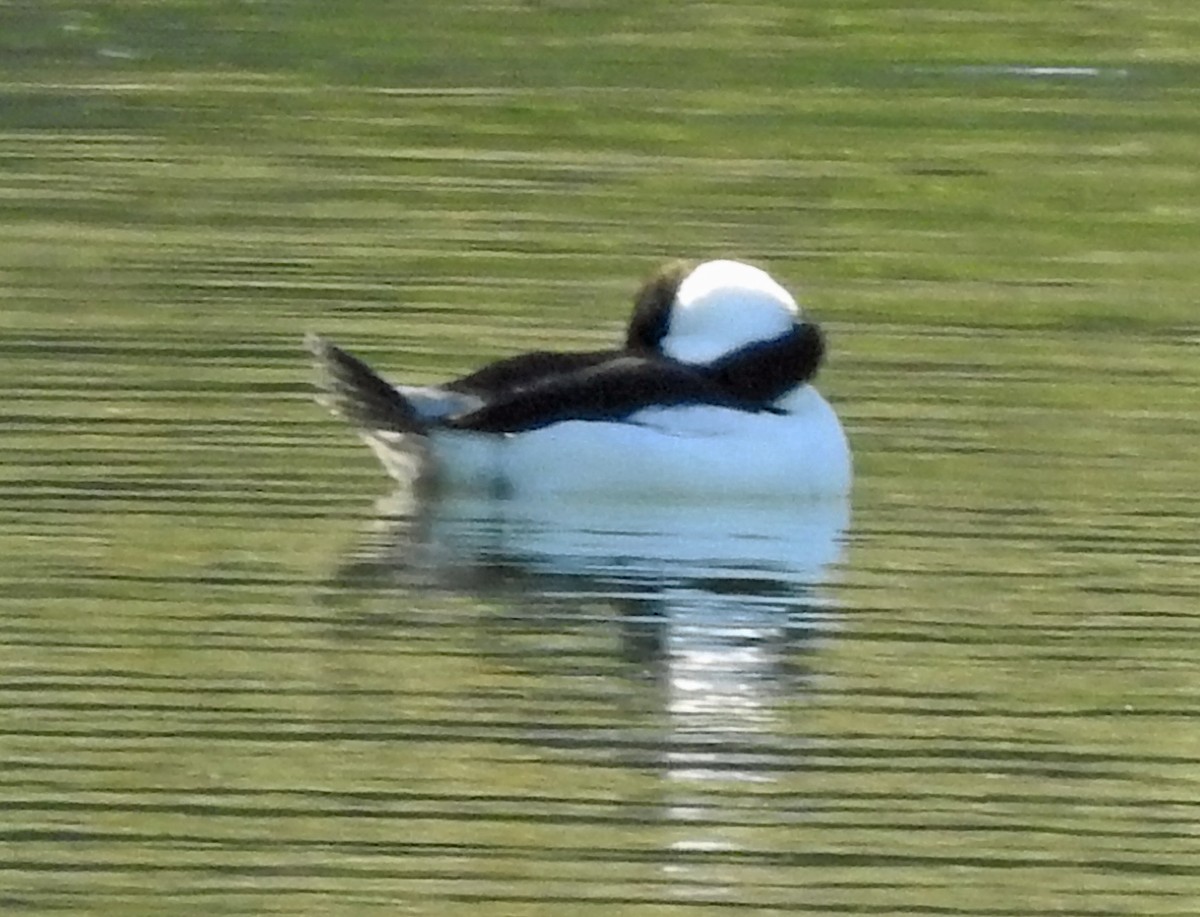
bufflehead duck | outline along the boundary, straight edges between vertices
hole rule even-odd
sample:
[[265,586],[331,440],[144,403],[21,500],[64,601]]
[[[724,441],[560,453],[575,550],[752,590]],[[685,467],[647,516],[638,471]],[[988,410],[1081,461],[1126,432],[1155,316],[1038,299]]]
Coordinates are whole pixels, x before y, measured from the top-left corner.
[[353,424],[393,477],[403,483],[474,491],[551,495],[579,493],[746,495],[827,497],[847,494],[851,480],[850,451],[837,415],[811,384],[825,353],[818,326],[804,318],[791,295],[762,270],[736,261],[716,260],[694,266],[676,262],[663,268],[640,288],[621,348],[586,352],[534,352],[499,360],[463,377],[435,386],[392,386],[361,361],[313,333],[305,339],[318,367],[319,401]]

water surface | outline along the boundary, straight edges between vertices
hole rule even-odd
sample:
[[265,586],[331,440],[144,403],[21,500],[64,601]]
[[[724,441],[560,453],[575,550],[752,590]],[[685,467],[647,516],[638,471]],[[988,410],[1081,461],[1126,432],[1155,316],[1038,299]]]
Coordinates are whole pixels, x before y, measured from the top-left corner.
[[[1002,3],[990,17],[868,5],[702,9],[475,5],[393,21],[375,3],[214,9],[183,3],[14,7],[0,86],[0,375],[6,394],[0,427],[0,764],[0,908],[7,914],[718,914],[1194,915],[1200,908],[1197,565],[1195,248],[1196,16],[1167,2],[1038,12]],[[850,506],[580,506],[396,499],[366,448],[310,402],[301,334],[320,329],[407,381],[431,381],[528,347],[594,347],[618,338],[637,281],[662,259],[681,256],[753,259],[787,282],[829,331],[833,356],[819,383],[844,418],[856,455],[857,483]]]

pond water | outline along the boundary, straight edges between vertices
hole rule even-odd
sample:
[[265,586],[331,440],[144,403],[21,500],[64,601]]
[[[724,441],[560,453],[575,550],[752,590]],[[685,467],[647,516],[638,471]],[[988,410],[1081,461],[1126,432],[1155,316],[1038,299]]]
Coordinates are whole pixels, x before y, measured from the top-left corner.
[[[1200,911],[1200,591],[1195,454],[1200,435],[1194,168],[1200,82],[1164,42],[1162,21],[1186,40],[1198,17],[1072,10],[1061,34],[1015,15],[998,34],[930,9],[905,25],[887,8],[815,6],[801,25],[770,3],[653,32],[646,13],[564,9],[521,10],[530,56],[514,71],[500,6],[391,31],[409,55],[393,61],[365,2],[337,19],[298,3],[291,16],[117,3],[94,15],[49,5],[15,12],[0,97],[0,290],[0,442],[0,911],[6,914],[728,914],[1194,915]],[[662,259],[719,255],[758,261],[787,283],[829,331],[833,357],[819,384],[842,415],[856,454],[856,488],[848,503],[802,505],[416,500],[394,493],[369,452],[312,401],[302,333],[320,329],[404,380],[430,381],[530,347],[592,347],[616,339],[638,280]],[[711,39],[728,62],[706,78],[682,65]],[[788,69],[767,68],[751,37],[777,61],[802,45],[814,53]],[[903,26],[915,37],[900,56],[882,54],[882,35]],[[430,50],[440,28],[465,37],[454,50]]]

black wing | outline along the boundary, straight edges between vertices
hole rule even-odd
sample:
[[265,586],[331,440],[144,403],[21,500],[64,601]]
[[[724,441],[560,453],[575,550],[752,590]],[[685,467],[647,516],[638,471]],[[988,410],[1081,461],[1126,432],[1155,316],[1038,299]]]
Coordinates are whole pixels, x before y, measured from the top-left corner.
[[575,371],[543,376],[531,385],[509,391],[474,411],[446,419],[444,423],[449,428],[492,433],[509,433],[533,430],[566,420],[622,420],[644,408],[691,404],[720,406],[749,411],[768,410],[765,406],[734,397],[711,378],[691,367],[665,359],[620,354]]

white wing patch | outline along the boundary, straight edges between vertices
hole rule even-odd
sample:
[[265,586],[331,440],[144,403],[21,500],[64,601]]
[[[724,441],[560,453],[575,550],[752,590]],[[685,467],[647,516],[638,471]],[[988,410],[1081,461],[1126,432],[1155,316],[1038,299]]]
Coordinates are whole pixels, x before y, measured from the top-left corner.
[[440,419],[448,416],[470,412],[481,406],[483,402],[478,396],[444,390],[435,386],[401,386],[396,387],[400,393],[413,407],[421,418],[428,421]]

